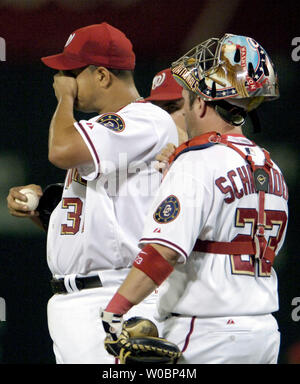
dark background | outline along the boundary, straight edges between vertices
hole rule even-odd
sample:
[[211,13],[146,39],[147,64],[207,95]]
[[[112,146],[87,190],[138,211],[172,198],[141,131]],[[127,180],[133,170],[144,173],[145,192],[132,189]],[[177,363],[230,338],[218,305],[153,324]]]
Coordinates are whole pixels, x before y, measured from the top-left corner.
[[56,106],[56,101],[52,87],[52,77],[54,72],[42,65],[40,57],[60,52],[71,32],[80,27],[105,21],[122,30],[132,41],[137,58],[136,72],[135,76],[137,87],[142,96],[148,96],[153,76],[198,43],[210,37],[220,37],[226,32],[253,37],[267,50],[276,66],[279,78],[281,98],[277,101],[265,104],[259,109],[263,130],[260,134],[246,132],[251,139],[271,151],[272,156],[284,173],[289,189],[290,218],[285,245],[276,260],[275,267],[279,278],[280,310],[276,315],[282,335],[279,363],[300,363],[300,322],[292,320],[293,299],[300,296],[300,259],[298,254],[299,234],[298,226],[299,212],[298,184],[299,162],[299,125],[300,52],[292,59],[292,40],[300,34],[299,25],[300,11],[296,1],[249,1],[241,0],[215,1],[144,0],[52,1],[44,0],[26,1],[0,0],[0,36],[6,40],[6,61],[0,61],[0,275],[0,296],[6,301],[6,321],[0,322],[0,361],[6,364],[21,364],[54,363],[51,343],[47,328],[46,309],[47,301],[51,295],[49,284],[50,275],[45,257],[46,237],[29,221],[10,217],[6,207],[6,197],[10,187],[32,183],[39,184],[43,187],[50,183],[63,181],[65,173],[49,163],[47,156],[47,144],[49,123]]

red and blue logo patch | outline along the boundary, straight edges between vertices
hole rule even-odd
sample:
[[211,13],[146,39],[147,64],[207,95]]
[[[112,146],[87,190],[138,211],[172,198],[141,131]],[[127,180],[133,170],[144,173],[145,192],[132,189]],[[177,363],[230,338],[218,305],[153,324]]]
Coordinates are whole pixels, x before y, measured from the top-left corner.
[[96,121],[99,123],[102,125],[103,125],[109,129],[113,130],[115,132],[122,132],[125,128],[125,123],[123,119],[118,115],[113,113],[106,113],[108,114],[104,114]]
[[159,223],[164,224],[164,223],[168,223],[176,219],[179,214],[180,210],[180,205],[179,201],[176,196],[172,195],[171,195],[164,200],[163,200],[156,210],[153,216],[154,220]]

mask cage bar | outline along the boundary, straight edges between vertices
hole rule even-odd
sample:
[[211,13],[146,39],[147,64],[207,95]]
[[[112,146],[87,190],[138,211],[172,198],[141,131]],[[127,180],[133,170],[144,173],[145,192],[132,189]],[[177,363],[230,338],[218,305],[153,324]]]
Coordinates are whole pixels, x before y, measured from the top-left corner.
[[181,64],[187,68],[191,67],[198,72],[199,79],[206,77],[213,74],[217,69],[221,63],[220,60],[220,54],[221,46],[223,41],[226,36],[225,35],[223,39],[213,38],[207,40],[193,48],[180,58],[171,64],[173,68]]

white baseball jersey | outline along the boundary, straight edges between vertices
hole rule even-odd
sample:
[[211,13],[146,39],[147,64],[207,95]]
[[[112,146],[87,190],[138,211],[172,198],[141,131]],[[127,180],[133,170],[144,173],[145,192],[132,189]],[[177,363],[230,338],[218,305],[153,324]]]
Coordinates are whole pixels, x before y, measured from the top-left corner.
[[[254,260],[250,255],[225,255],[193,251],[196,240],[222,242],[230,242],[234,240],[251,240],[257,219],[258,195],[255,191],[250,166],[243,157],[234,150],[221,144],[214,145],[208,144],[181,154],[172,164],[162,183],[148,215],[140,244],[157,243],[176,250],[180,256],[179,262],[170,276],[160,288],[159,312],[162,318],[171,313],[201,317],[242,316],[268,314],[278,310],[277,280],[275,271],[266,260]],[[288,215],[287,199],[288,195],[287,187],[280,169],[274,164],[270,176],[269,193],[265,193],[266,238],[270,247],[278,253],[284,241]],[[245,154],[250,153],[256,165],[264,165],[264,155],[262,149],[241,135],[228,136],[228,141],[232,142]]]
[[179,145],[176,127],[170,115],[160,108],[150,103],[136,102],[126,106],[116,113],[106,113],[88,120],[83,120],[74,124],[88,147],[93,158],[93,163],[85,165],[77,169],[70,169],[67,173],[61,202],[52,213],[49,225],[47,247],[48,264],[53,275],[60,276],[71,274],[79,274],[86,275],[98,270],[125,268],[130,266],[139,250],[137,244],[142,232],[144,220],[152,200],[161,180],[160,173],[154,169],[155,156],[169,142]]

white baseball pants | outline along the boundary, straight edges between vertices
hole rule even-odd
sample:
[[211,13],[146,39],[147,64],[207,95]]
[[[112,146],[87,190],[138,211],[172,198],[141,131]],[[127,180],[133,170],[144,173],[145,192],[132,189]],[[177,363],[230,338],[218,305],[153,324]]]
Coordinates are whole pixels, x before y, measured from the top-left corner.
[[241,316],[212,318],[180,317],[173,316],[167,319],[162,325],[163,329],[162,331],[163,337],[177,344],[183,352],[183,356],[178,362],[178,364],[277,364],[280,342],[280,336],[276,319],[271,315],[259,315],[257,316]]
[[[103,329],[99,314],[101,309],[105,308],[129,272],[129,268],[120,270],[109,270],[99,272],[99,276],[104,287],[88,289],[65,294],[56,294],[52,296],[48,303],[48,326],[50,335],[53,341],[53,347],[57,364],[112,364],[116,363],[116,359],[112,356],[108,354],[104,347],[104,340],[106,335]],[[153,316],[156,306],[156,300],[157,294],[154,293],[137,306],[135,306],[124,316],[125,320],[133,316],[140,316],[150,319],[156,323]]]

